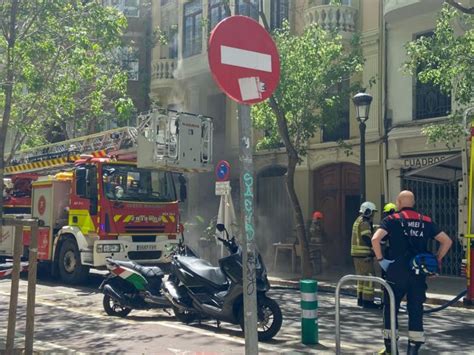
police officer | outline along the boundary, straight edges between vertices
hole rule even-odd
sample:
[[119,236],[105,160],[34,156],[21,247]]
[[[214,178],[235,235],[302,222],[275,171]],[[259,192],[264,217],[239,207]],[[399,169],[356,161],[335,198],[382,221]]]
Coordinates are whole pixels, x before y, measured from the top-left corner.
[[[416,274],[409,265],[411,259],[416,253],[427,252],[429,240],[435,239],[441,244],[436,255],[439,265],[450,248],[452,243],[451,239],[434,224],[430,217],[423,215],[413,209],[415,202],[414,194],[409,191],[402,191],[398,196],[396,201],[398,213],[387,216],[372,238],[372,244],[375,255],[382,269],[386,271],[386,278],[395,293],[395,304],[397,315],[402,298],[406,295],[409,320],[408,345],[408,354],[418,354],[419,347],[424,343],[423,320],[423,304],[426,298],[425,294],[426,288],[426,276],[422,274]],[[385,297],[387,301],[384,307],[384,330],[385,352],[390,354],[390,322],[389,299],[386,292]],[[381,240],[388,235],[390,246],[390,260],[383,257],[381,247]]]
[[[355,269],[357,275],[371,276],[375,276],[374,259],[373,260],[374,254],[371,247],[371,238],[374,232],[373,221],[374,214],[377,210],[374,203],[367,201],[361,204],[359,212],[359,217],[354,221],[352,232],[351,251],[351,255],[353,258]],[[372,282],[364,281],[358,281],[357,283],[358,305],[367,308],[379,308],[374,302],[374,287]]]

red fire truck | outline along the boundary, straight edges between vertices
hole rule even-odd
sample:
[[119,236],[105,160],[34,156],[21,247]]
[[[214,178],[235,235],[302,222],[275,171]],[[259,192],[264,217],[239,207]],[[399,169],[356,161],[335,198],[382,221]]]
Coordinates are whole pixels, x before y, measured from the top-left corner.
[[[212,158],[212,121],[207,117],[171,111],[155,110],[139,116],[137,126],[121,128],[59,143],[51,144],[17,153],[10,160],[10,164],[6,169],[6,176],[13,180],[31,178],[31,197],[25,195],[22,203],[29,199],[32,205],[26,212],[43,221],[38,238],[38,256],[40,262],[50,264],[52,272],[68,283],[79,283],[85,279],[90,268],[99,268],[105,266],[105,259],[110,256],[120,260],[132,260],[144,264],[167,263],[177,242],[180,225],[178,201],[174,180],[175,173],[210,171]],[[0,241],[0,257],[12,256],[14,232],[3,226]],[[23,239],[26,252],[29,244],[30,230],[24,230]],[[12,199],[8,194],[4,199],[6,206]],[[9,193],[16,190],[10,188]]]

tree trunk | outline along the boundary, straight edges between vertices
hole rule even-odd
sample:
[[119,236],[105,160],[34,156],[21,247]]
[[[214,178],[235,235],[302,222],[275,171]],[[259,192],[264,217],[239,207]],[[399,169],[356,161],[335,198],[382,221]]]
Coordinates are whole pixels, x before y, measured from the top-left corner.
[[3,85],[3,91],[5,96],[4,103],[4,109],[1,128],[0,129],[0,205],[0,221],[3,217],[3,198],[4,186],[3,182],[5,162],[5,149],[8,126],[11,114],[13,93],[14,73],[14,50],[16,39],[16,18],[18,10],[19,0],[13,0],[11,4],[10,16],[8,32],[6,36],[8,44],[7,52],[6,75],[5,82]]
[[[272,95],[269,100],[271,109],[277,117],[278,129],[281,137],[285,146],[288,158],[288,168],[286,181],[287,189],[292,207],[295,214],[296,230],[297,237],[301,248],[301,270],[303,278],[310,278],[312,275],[312,267],[310,258],[308,236],[300,203],[295,189],[294,178],[296,167],[300,159],[297,151],[291,141],[285,115],[280,109],[279,105],[274,96]],[[264,27],[270,34],[271,30],[268,21],[264,12],[263,0],[261,0],[258,11]],[[251,3],[248,3],[252,6],[255,6]]]
[[298,162],[298,158],[290,155],[288,155],[288,168],[286,182],[289,196],[295,214],[296,230],[297,235],[301,248],[301,265],[302,277],[309,278],[312,276],[312,268],[309,251],[309,244],[307,238],[307,233],[305,225],[304,218],[297,194],[295,190],[294,176],[296,168]]

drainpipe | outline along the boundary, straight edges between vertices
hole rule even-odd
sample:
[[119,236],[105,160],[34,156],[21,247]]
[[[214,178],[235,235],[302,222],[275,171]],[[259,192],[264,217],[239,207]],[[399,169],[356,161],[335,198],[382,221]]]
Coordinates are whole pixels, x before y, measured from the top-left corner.
[[386,203],[387,199],[389,199],[388,188],[388,174],[386,162],[389,156],[388,145],[388,133],[389,131],[387,123],[388,102],[387,87],[387,61],[386,26],[384,16],[384,1],[379,1],[379,71],[381,79],[381,82],[379,86],[380,108],[379,112],[381,112],[383,116],[382,127],[383,147],[381,149],[383,176],[383,194],[381,197],[382,203]]

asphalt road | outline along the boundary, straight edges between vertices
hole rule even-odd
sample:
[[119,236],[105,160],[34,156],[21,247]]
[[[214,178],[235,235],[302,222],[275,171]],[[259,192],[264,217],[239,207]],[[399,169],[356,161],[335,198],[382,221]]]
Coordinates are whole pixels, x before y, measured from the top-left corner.
[[[96,291],[102,276],[95,274],[86,286],[72,287],[49,281],[40,280],[37,289],[36,325],[35,330],[35,350],[42,351],[77,353],[169,354],[193,354],[198,352],[209,354],[232,353],[239,354],[244,352],[244,340],[239,327],[224,323],[218,328],[216,323],[212,321],[187,325],[177,322],[172,315],[161,310],[145,311],[134,311],[124,319],[107,316],[102,307],[102,295]],[[299,293],[295,290],[273,289],[269,295],[278,301],[283,311],[284,321],[280,332],[271,342],[259,344],[260,353],[287,353],[334,352],[334,295],[329,293],[319,293],[319,320],[320,344],[312,347],[300,345],[300,320]],[[472,353],[474,348],[474,311],[461,308],[451,308],[425,318],[427,341],[422,353],[442,352],[463,353]],[[382,348],[381,323],[381,311],[362,311],[355,307],[355,299],[345,296],[342,300],[342,346],[344,352],[372,353]],[[0,280],[0,350],[5,339],[11,280]],[[26,281],[22,280],[21,285],[17,323],[17,343],[20,348],[25,324]],[[406,344],[406,315],[401,315],[400,350],[404,352]]]

